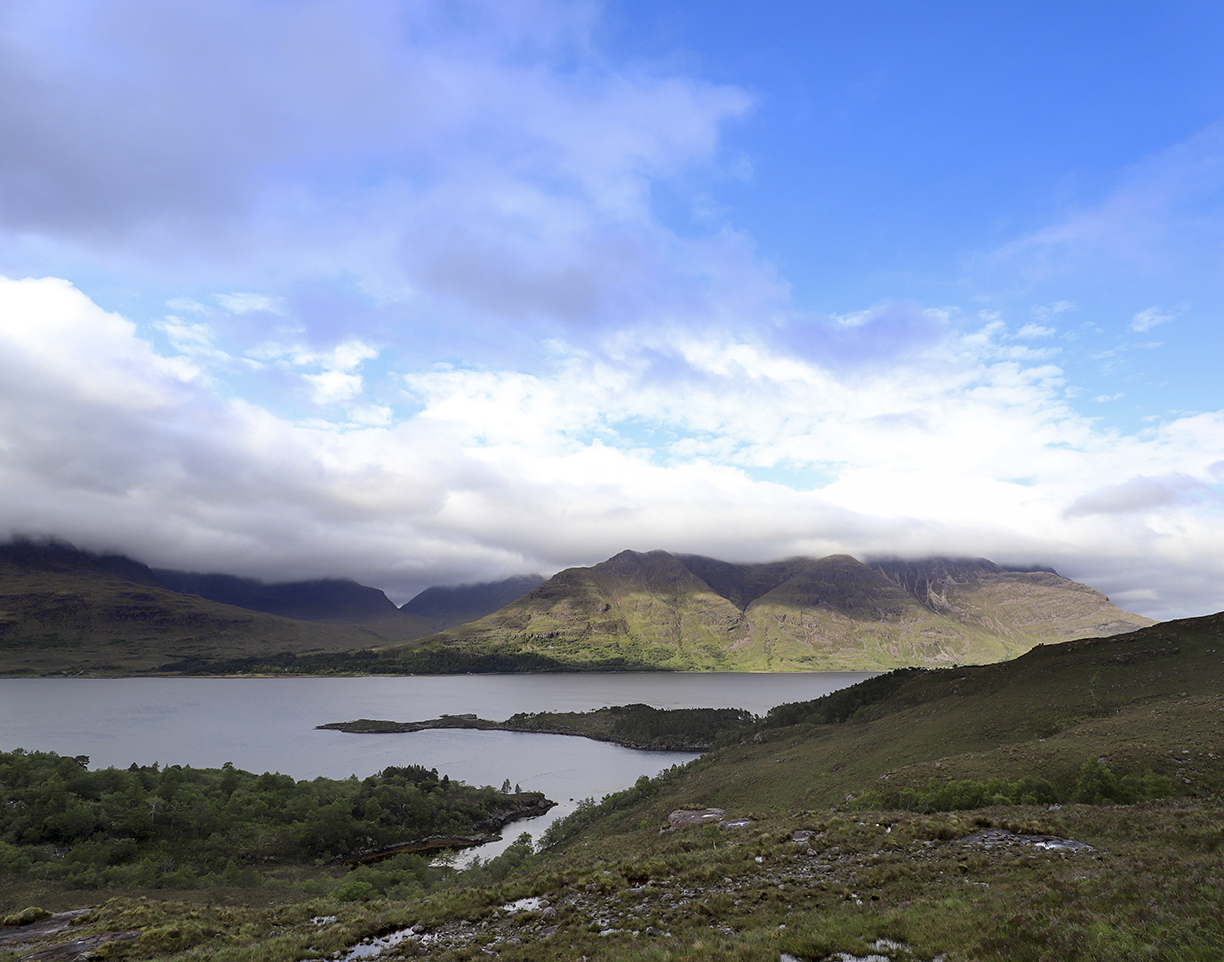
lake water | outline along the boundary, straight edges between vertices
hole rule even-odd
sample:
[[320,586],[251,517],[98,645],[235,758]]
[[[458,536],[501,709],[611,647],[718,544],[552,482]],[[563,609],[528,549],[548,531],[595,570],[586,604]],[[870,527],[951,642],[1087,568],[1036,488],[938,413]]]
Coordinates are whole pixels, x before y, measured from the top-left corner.
[[[297,778],[367,776],[392,765],[420,764],[470,784],[500,786],[506,779],[526,790],[540,791],[560,804],[547,816],[506,827],[507,842],[525,829],[536,836],[553,820],[573,810],[578,799],[602,796],[695,756],[691,753],[639,751],[581,738],[521,733],[447,730],[368,736],[315,729],[318,724],[364,718],[410,721],[469,712],[498,721],[522,711],[578,711],[641,702],[658,708],[735,707],[761,714],[777,704],[814,698],[872,676],[866,672],[826,673],[631,673],[255,679],[0,679],[0,748],[53,751],[65,756],[90,755],[92,767],[127,767],[130,763],[219,767],[226,762],[252,772],[275,771]],[[500,849],[486,845],[479,852],[484,858]]]

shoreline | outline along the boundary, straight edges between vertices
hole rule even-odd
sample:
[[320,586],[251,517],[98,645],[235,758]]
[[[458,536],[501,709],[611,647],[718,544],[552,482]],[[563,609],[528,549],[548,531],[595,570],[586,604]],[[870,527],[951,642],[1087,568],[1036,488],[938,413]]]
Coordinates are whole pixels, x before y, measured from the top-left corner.
[[[514,716],[502,722],[479,718],[474,714],[449,715],[445,714],[438,718],[412,722],[402,722],[374,719],[358,719],[353,721],[329,723],[316,726],[316,730],[334,730],[354,734],[399,734],[441,729],[460,729],[558,735],[586,738],[609,743],[634,750],[680,752],[704,752],[713,747],[713,739],[655,739],[650,742],[621,738],[605,731],[589,730],[562,725],[539,725],[531,723],[530,716],[525,720],[517,720],[522,716]],[[587,716],[597,716],[599,712],[591,712]]]

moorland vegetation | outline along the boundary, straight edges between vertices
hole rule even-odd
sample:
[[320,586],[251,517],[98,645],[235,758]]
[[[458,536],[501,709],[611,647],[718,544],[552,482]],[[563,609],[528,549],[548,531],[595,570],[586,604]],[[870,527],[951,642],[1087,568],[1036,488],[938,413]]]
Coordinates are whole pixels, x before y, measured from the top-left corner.
[[[499,856],[460,873],[392,860],[347,871],[310,864],[324,891],[312,894],[300,879],[262,868],[258,887],[227,872],[217,855],[206,888],[71,889],[61,843],[41,841],[46,858],[4,875],[2,907],[15,922],[49,911],[77,910],[70,933],[83,938],[113,937],[105,951],[114,959],[322,960],[365,939],[396,934],[383,958],[550,960],[581,958],[651,962],[863,959],[1127,962],[1142,960],[1216,960],[1224,954],[1220,861],[1224,848],[1224,614],[1164,624],[1120,636],[1043,646],[1004,664],[895,672],[814,701],[786,705],[727,733],[702,757],[598,801],[592,799],[548,830],[537,847],[525,835]],[[712,816],[709,823],[676,829],[686,812]],[[46,760],[76,778],[82,770],[74,759]],[[27,948],[67,936],[25,936]],[[32,923],[0,931],[36,931]]]

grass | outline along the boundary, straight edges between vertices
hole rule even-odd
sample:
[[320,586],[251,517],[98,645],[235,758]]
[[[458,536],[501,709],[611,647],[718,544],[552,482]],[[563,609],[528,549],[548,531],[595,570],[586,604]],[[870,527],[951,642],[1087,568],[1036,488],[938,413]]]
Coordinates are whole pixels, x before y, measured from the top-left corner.
[[[850,710],[829,711],[830,701],[787,707],[688,765],[586,806],[545,836],[551,847],[539,853],[522,844],[417,898],[342,902],[339,889],[313,897],[288,886],[178,893],[85,893],[62,890],[41,879],[10,877],[0,897],[0,915],[37,905],[54,910],[88,906],[80,932],[141,928],[141,938],[107,947],[110,959],[267,960],[323,958],[362,939],[414,923],[422,931],[381,956],[442,960],[627,960],[631,962],[830,960],[844,954],[921,962],[1001,959],[1019,962],[1191,962],[1224,958],[1224,677],[1224,616],[1159,625],[1120,637],[1044,647],[1004,664],[906,673],[840,697]],[[957,782],[1043,780],[1060,799],[1076,799],[1105,771],[1177,794],[1135,804],[990,804],[963,811],[916,812],[895,808],[901,800],[931,799]],[[712,805],[753,820],[746,828],[699,827],[660,833],[669,811]],[[1015,842],[986,848],[970,838],[982,829],[1076,840],[1092,848],[1063,852]],[[546,900],[514,912],[505,907],[528,897]]]
[[[101,902],[76,927],[77,933],[141,929],[140,939],[113,946],[108,958],[261,960],[321,958],[371,936],[419,923],[430,942],[408,941],[386,957],[426,955],[437,960],[485,959],[487,949],[503,959],[745,960],[826,959],[838,953],[884,953],[891,959],[1005,959],[1023,962],[1218,958],[1224,942],[1220,913],[1219,841],[1224,830],[1218,805],[1200,800],[1177,800],[1130,807],[1001,807],[960,814],[790,812],[765,817],[746,829],[698,828],[661,835],[652,823],[590,839],[551,857],[532,856],[530,869],[498,882],[454,886],[413,902],[345,903],[326,898],[281,900],[267,890],[246,901],[238,891],[207,899],[124,895]],[[989,850],[961,841],[982,826],[1058,835],[1093,844],[1091,852],[1064,854],[1017,846]],[[529,896],[548,900],[547,907],[508,913],[503,906]],[[814,833],[799,843],[791,839],[798,827]]]

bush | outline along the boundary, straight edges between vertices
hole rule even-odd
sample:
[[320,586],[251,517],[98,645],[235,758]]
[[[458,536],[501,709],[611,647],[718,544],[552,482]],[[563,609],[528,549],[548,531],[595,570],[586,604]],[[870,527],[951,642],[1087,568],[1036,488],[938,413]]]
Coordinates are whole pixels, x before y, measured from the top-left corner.
[[[1090,759],[1084,763],[1074,787],[1069,791],[1059,791],[1052,782],[1042,778],[1027,777],[1014,782],[996,778],[984,781],[969,779],[940,782],[932,778],[924,790],[904,789],[896,797],[896,808],[923,813],[966,810],[993,805],[1033,805],[1072,802],[1091,804],[1127,804],[1172,796],[1176,792],[1171,779],[1148,771],[1119,778],[1103,761]],[[875,791],[864,793],[849,804],[852,809],[861,810],[888,807],[888,802]]]
[[377,895],[377,891],[371,882],[359,879],[348,879],[335,889],[332,894],[335,899],[344,902],[368,901]]

